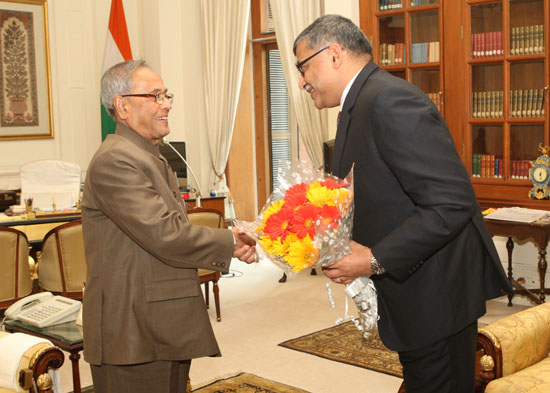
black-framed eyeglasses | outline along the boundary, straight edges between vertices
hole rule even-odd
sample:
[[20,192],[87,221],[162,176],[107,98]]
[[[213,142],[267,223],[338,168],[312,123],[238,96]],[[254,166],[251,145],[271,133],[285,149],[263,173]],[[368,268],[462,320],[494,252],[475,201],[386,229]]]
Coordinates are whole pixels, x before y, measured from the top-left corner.
[[305,59],[295,64],[298,70],[302,75],[303,76],[304,74],[303,65],[317,55],[323,51],[329,48],[331,46],[327,46],[320,49]]
[[163,104],[165,99],[167,99],[171,104],[173,101],[174,97],[173,93],[168,93],[160,92],[155,94],[151,93],[131,94],[125,94],[120,96],[125,97],[154,97],[157,104],[161,105]]

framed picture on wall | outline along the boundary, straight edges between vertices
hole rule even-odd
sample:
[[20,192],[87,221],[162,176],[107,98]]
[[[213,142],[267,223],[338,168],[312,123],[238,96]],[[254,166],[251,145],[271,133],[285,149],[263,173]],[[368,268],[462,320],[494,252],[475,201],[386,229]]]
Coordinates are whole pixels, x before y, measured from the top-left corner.
[[53,138],[53,130],[49,57],[47,5],[47,0],[12,0],[8,1],[0,1],[0,140]]

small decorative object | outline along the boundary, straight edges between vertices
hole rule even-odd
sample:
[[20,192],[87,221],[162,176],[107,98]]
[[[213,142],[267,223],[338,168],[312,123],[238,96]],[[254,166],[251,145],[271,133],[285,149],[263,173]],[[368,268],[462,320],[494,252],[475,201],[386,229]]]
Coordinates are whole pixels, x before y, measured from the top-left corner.
[[33,198],[29,198],[25,200],[25,218],[28,219],[34,219],[35,217],[35,213],[33,209]]
[[550,196],[548,185],[550,181],[550,158],[547,153],[550,153],[550,146],[542,146],[542,143],[539,143],[539,150],[542,154],[534,162],[529,174],[531,180],[533,184],[533,188],[529,191],[529,198],[542,199],[548,199]]

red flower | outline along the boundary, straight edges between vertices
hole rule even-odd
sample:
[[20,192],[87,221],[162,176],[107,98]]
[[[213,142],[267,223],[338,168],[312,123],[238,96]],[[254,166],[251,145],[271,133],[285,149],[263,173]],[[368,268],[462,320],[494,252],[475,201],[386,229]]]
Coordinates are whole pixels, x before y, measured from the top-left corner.
[[294,217],[294,221],[291,228],[292,230],[300,239],[304,238],[308,233],[313,240],[315,233],[315,222],[319,217],[320,208],[314,205],[308,204],[296,210]]
[[302,206],[307,203],[307,199],[306,194],[304,191],[303,193],[295,192],[285,196],[284,200],[285,200],[284,208],[287,209],[291,209],[289,210],[295,211]]
[[338,223],[341,219],[341,214],[339,208],[335,206],[325,205],[323,205],[322,209],[321,207],[320,215],[326,223],[327,224],[331,227],[335,229],[337,229],[338,225]]
[[293,195],[305,195],[307,188],[308,188],[309,184],[304,183],[301,183],[294,185],[287,189],[284,196],[285,200],[290,196]]
[[282,241],[284,241],[289,233],[291,225],[292,209],[281,209],[279,212],[275,213],[268,218],[265,224],[265,228],[263,230],[264,234],[270,235],[271,240],[275,240],[279,238]]
[[331,178],[328,178],[323,181],[319,183],[329,189],[335,189],[342,188],[343,186],[343,184],[341,184],[335,180]]

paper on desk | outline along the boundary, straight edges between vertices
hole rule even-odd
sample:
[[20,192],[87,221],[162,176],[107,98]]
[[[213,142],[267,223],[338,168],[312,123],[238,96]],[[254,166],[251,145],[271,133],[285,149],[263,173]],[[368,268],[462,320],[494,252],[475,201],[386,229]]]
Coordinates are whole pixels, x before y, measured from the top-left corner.
[[518,222],[531,223],[543,219],[550,218],[550,211],[544,210],[531,209],[518,207],[510,207],[508,208],[500,208],[494,212],[489,214],[484,217],[488,219],[501,220]]

